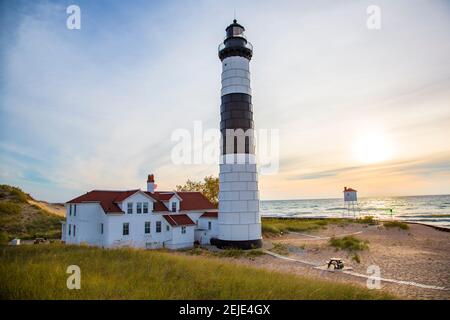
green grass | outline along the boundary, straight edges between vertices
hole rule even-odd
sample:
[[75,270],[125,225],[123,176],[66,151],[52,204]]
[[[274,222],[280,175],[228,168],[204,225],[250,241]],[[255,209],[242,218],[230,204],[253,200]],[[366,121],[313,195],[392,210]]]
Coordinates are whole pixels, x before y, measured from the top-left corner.
[[1,185],[0,186],[0,199],[3,198],[7,198],[15,201],[21,203],[26,203],[27,201],[32,199],[32,197],[21,190],[20,188],[3,184]]
[[273,248],[269,251],[272,251],[278,254],[283,255],[288,255],[289,253],[288,246],[282,243],[273,242]]
[[387,221],[389,222],[384,222],[383,225],[386,228],[398,228],[404,230],[408,230],[409,228],[408,224],[404,223],[405,222],[395,221]]
[[368,248],[368,241],[363,241],[353,236],[344,236],[346,237],[338,238],[331,238],[329,241],[329,245],[338,249],[349,251],[354,251],[363,250]]
[[325,227],[332,219],[330,221],[323,219],[310,219],[288,218],[262,218],[262,230],[263,234],[268,235],[280,235],[287,232],[291,231],[296,232],[301,232],[320,229]]
[[342,227],[354,223],[370,225],[375,225],[379,223],[371,216],[357,219],[335,218],[320,219],[308,218],[262,218],[262,231],[264,235],[268,236],[281,235],[288,232],[301,232],[312,231],[325,228],[329,225],[335,224]]
[[0,214],[5,215],[16,215],[20,214],[21,210],[21,209],[20,205],[12,201],[7,201],[9,200],[0,202]]
[[29,204],[27,200],[33,200],[30,196],[18,188],[6,185],[0,185],[0,243],[4,243],[14,238],[29,239],[37,237],[54,238],[61,238],[61,224],[60,222],[63,218],[42,209],[38,206]]
[[[361,286],[342,284],[329,281],[314,279],[242,265],[210,257],[181,255],[159,251],[124,249],[109,250],[82,246],[68,246],[53,244],[37,246],[0,247],[0,299],[7,299],[388,299],[393,297],[381,291],[371,291]],[[66,270],[69,265],[78,265],[81,269],[81,290],[68,290],[66,286],[67,277]]]
[[192,248],[194,249],[180,250],[179,251],[190,255],[201,256],[217,257],[240,258],[249,258],[251,259],[265,254],[261,249],[246,250],[238,249],[228,249],[217,251],[211,251],[206,249],[198,248]]
[[356,219],[354,222],[362,224],[373,225],[377,225],[378,223],[377,219],[376,221],[372,216],[367,216],[365,217]]

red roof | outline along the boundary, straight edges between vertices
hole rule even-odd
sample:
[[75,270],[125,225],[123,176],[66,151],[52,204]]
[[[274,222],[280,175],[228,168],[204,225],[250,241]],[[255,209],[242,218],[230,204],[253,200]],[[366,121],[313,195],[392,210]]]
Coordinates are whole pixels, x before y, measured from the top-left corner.
[[350,188],[345,187],[343,192],[357,192],[357,190]]
[[159,199],[159,200],[163,201],[167,201],[171,199],[170,198],[175,194],[172,192],[168,193],[160,192],[156,192],[154,193]]
[[117,204],[117,199],[124,199],[129,196],[135,193],[140,190],[118,191],[112,191],[94,190],[87,193],[69,201],[67,203],[97,202],[99,202],[101,206],[105,213],[116,213],[123,212]]
[[180,203],[181,207],[180,210],[188,210],[209,209],[217,209],[217,206],[216,206],[209,201],[202,193],[198,192],[177,192],[177,194],[183,199]]
[[163,215],[163,216],[172,227],[181,226],[191,225],[195,225],[195,223],[190,219],[188,215],[184,214],[175,214],[173,215]]
[[[99,202],[105,213],[124,213],[117,204],[121,202],[127,198],[140,190],[136,189],[137,190],[120,191],[116,191],[94,190],[69,201],[67,203],[98,202]],[[181,210],[202,210],[215,209],[216,207],[205,197],[199,192],[177,192],[181,199]],[[152,198],[156,201],[154,204],[154,211],[161,212],[168,211],[168,208],[164,205],[162,201],[169,200],[174,194],[174,192],[157,192],[153,193],[149,192],[143,192]]]
[[218,213],[217,211],[215,212],[206,212],[201,215],[200,218],[218,218]]

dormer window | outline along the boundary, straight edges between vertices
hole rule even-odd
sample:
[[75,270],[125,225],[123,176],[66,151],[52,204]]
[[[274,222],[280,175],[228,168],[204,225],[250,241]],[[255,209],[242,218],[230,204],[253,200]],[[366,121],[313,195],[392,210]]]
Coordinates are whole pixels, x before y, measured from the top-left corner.
[[171,210],[172,212],[176,212],[177,210],[177,203],[175,202],[171,202]]
[[128,214],[132,214],[133,210],[133,203],[129,202],[127,204],[127,212]]

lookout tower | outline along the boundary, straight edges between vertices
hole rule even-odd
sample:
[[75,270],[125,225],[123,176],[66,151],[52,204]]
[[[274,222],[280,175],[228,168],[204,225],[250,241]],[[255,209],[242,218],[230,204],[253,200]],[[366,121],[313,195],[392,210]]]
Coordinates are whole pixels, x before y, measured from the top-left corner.
[[353,213],[354,216],[356,216],[357,198],[357,190],[350,188],[344,187],[344,191],[343,189],[344,195],[344,201],[346,205],[347,213],[349,214]]

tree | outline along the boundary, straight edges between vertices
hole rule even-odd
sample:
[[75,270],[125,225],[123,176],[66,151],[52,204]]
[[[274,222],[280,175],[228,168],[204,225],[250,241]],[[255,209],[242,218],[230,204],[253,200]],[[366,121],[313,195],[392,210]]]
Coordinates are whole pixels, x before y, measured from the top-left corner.
[[219,177],[207,176],[201,181],[193,181],[188,179],[184,185],[177,185],[176,187],[177,191],[193,191],[200,192],[211,202],[216,205],[218,204],[219,182]]

